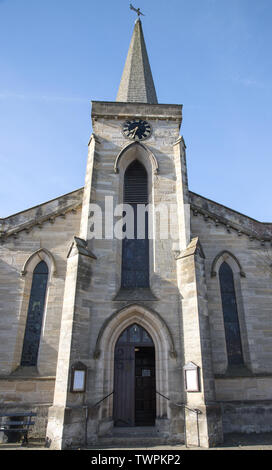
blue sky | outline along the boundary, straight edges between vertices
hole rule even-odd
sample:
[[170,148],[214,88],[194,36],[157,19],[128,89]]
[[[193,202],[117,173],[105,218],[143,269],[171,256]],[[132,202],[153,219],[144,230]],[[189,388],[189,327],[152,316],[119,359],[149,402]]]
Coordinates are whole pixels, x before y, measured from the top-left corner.
[[[186,141],[189,184],[191,190],[261,221],[272,221],[271,194],[272,147],[271,143],[272,107],[272,27],[272,0],[146,0],[132,3],[147,15],[142,19],[144,32],[159,103],[183,104],[183,122],[181,133]],[[90,118],[91,100],[115,101],[136,15],[129,9],[130,0],[101,1],[87,0],[0,0],[0,157],[1,167],[0,200],[0,216],[4,217],[72,191],[84,185],[88,141],[92,131]]]

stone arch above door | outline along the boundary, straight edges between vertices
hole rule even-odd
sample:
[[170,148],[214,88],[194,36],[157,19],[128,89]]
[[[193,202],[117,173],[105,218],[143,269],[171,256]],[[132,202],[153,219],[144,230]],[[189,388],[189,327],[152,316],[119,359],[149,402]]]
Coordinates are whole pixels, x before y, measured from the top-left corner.
[[[157,403],[157,418],[168,417],[169,412],[168,407],[168,402],[161,395],[168,396],[169,392],[168,387],[168,374],[169,360],[176,357],[173,339],[169,328],[159,314],[145,307],[135,304],[114,313],[103,325],[98,336],[94,357],[97,359],[97,368],[99,376],[100,387],[103,391],[103,396],[109,396],[114,390],[114,356],[115,346],[122,332],[128,327],[137,324],[146,330],[152,339],[155,347],[156,365],[156,391],[158,392],[156,397]],[[103,410],[103,418],[111,419],[113,412],[113,395],[105,402]]]
[[114,313],[105,321],[99,333],[96,344],[94,355],[95,358],[99,358],[102,351],[105,351],[106,344],[113,342],[115,344],[123,330],[134,323],[137,323],[145,329],[151,336],[155,345],[156,345],[156,340],[165,345],[165,350],[169,353],[170,357],[176,357],[176,352],[172,335],[166,323],[158,313],[152,310],[137,304],[133,304]]

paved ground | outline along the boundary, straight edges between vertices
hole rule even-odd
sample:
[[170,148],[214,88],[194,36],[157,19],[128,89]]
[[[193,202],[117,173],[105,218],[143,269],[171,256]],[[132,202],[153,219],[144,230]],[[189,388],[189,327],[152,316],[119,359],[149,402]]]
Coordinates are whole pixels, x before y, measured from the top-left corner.
[[[212,449],[206,449],[209,450],[254,450],[258,451],[263,450],[272,450],[272,433],[268,433],[264,434],[255,434],[249,435],[233,434],[226,437],[223,445]],[[91,452],[93,450],[102,450],[106,453],[107,450],[147,450],[151,451],[158,450],[176,451],[197,450],[206,450],[193,447],[186,448],[183,444],[179,446],[167,446],[145,447],[127,447],[119,448],[113,447],[109,448],[103,447],[89,447],[86,449],[79,449],[82,450],[87,450]],[[51,450],[44,447],[43,443],[32,443],[31,441],[27,447],[21,447],[20,444],[0,444],[0,450]]]

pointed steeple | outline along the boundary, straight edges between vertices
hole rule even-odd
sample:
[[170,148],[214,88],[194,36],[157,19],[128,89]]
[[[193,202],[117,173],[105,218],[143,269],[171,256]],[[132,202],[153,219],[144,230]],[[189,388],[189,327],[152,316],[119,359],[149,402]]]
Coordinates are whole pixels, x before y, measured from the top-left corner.
[[135,25],[128,53],[116,100],[119,102],[137,102],[142,103],[157,104],[158,102],[148,57],[141,23],[140,19],[136,19]]

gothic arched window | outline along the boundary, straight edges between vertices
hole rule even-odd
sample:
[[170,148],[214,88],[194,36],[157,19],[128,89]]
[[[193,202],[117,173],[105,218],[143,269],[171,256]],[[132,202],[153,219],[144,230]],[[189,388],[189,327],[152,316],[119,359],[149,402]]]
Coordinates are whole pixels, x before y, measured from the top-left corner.
[[47,264],[42,260],[36,267],[33,273],[32,283],[29,302],[26,326],[23,347],[21,361],[21,366],[36,366],[37,362],[43,317],[44,311],[45,299],[48,277],[48,269]]
[[121,283],[123,288],[145,288],[149,287],[149,251],[148,228],[148,215],[146,211],[145,215],[145,223],[144,232],[141,238],[137,238],[138,228],[139,223],[137,213],[137,207],[139,204],[148,205],[148,180],[147,173],[144,167],[138,160],[134,160],[128,167],[125,173],[124,180],[124,204],[128,204],[133,208],[134,218],[134,238],[124,238],[122,248],[122,279]]
[[150,336],[144,328],[136,324],[132,324],[134,325],[130,326],[124,331],[122,333],[119,337],[117,344],[118,345],[125,343],[140,343],[151,346],[150,345],[154,346],[152,338]]
[[225,332],[228,361],[229,365],[239,365],[244,363],[243,358],[241,339],[239,322],[236,298],[234,281],[232,269],[227,262],[223,262],[220,267],[219,271],[219,275],[221,294],[223,312]]

